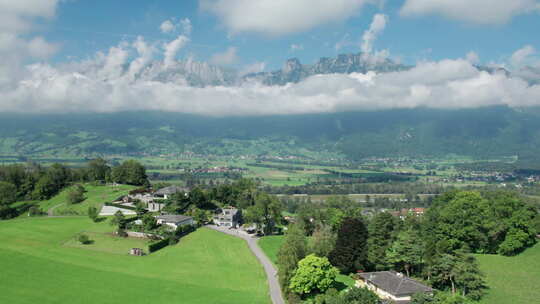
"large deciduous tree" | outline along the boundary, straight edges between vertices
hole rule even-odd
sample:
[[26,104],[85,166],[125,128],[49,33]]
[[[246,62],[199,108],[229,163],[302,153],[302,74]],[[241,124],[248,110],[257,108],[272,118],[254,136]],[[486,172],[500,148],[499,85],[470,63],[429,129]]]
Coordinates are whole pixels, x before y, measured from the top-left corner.
[[280,200],[273,196],[263,192],[261,192],[256,196],[255,204],[247,209],[245,217],[246,222],[256,224],[258,228],[262,228],[265,235],[269,235],[273,232],[275,224],[281,219],[281,214],[283,207]]
[[298,267],[295,271],[291,279],[289,287],[293,291],[302,295],[316,293],[322,293],[332,286],[338,273],[339,273],[337,269],[331,265],[327,258],[323,257],[318,257],[312,254],[304,258],[298,263]]
[[278,252],[277,258],[278,272],[280,282],[282,286],[282,289],[286,294],[288,291],[290,280],[296,269],[299,261],[305,257],[307,253],[307,239],[305,235],[305,231],[301,225],[295,224],[296,225],[291,225],[287,231],[284,241]]

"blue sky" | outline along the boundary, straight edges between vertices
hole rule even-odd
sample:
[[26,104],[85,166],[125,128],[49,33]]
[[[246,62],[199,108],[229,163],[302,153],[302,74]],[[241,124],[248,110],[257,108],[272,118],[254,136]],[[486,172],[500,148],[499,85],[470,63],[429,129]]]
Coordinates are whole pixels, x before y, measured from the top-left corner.
[[[86,58],[117,44],[124,39],[132,39],[140,34],[148,41],[165,41],[173,39],[173,35],[160,33],[159,26],[164,20],[172,18],[180,19],[189,18],[194,26],[190,42],[177,56],[181,57],[190,55],[200,60],[208,60],[213,54],[224,51],[230,47],[236,47],[238,58],[234,65],[239,66],[256,62],[265,62],[268,70],[280,67],[287,58],[298,57],[303,63],[311,63],[323,56],[334,56],[339,53],[358,52],[362,34],[369,26],[375,13],[388,14],[389,20],[385,30],[379,35],[375,44],[375,49],[388,49],[392,57],[397,58],[410,65],[421,59],[434,60],[463,57],[470,51],[475,51],[483,62],[502,62],[518,49],[526,45],[540,49],[540,40],[536,31],[540,28],[540,14],[532,12],[519,15],[502,24],[478,24],[468,21],[456,20],[438,15],[403,16],[399,13],[404,4],[404,0],[388,1],[382,8],[378,5],[366,5],[355,11],[354,15],[345,19],[322,23],[309,29],[275,36],[249,31],[231,34],[215,14],[201,9],[198,0],[99,0],[87,1],[79,0],[60,3],[54,20],[44,25],[43,34],[49,41],[59,43],[62,47],[53,60],[59,62],[75,58]],[[335,45],[341,41],[346,45],[337,51]],[[303,47],[295,52],[290,49],[293,44]]]

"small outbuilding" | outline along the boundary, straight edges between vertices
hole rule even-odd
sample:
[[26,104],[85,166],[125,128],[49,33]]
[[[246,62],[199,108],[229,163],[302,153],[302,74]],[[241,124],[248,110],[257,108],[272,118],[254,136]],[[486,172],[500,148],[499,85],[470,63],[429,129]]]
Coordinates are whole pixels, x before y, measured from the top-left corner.
[[144,254],[143,249],[139,248],[132,248],[130,251],[130,255],[139,256],[143,256]]

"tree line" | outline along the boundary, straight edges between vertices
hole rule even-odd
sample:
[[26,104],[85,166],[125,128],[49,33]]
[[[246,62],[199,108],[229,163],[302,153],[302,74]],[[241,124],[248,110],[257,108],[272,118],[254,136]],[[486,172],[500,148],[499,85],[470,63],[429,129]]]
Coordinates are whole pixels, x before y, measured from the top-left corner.
[[[149,185],[146,173],[145,167],[138,162],[133,160],[127,160],[120,164],[112,167],[103,159],[99,158],[90,161],[83,167],[77,168],[73,168],[57,163],[47,167],[35,163],[17,164],[0,166],[0,219],[11,218],[17,216],[20,210],[11,206],[14,203],[19,201],[40,200],[45,200],[49,199],[71,184],[77,183],[94,182],[127,184],[140,186]],[[80,199],[80,193],[84,191],[78,190],[73,200],[76,201]]]
[[[354,276],[358,272],[393,270],[399,271],[431,285],[442,292],[433,297],[416,295],[412,303],[467,303],[481,298],[487,288],[473,253],[491,253],[505,255],[515,255],[535,244],[539,218],[537,210],[524,202],[517,193],[500,191],[495,192],[451,191],[436,198],[432,206],[423,217],[409,216],[403,220],[382,211],[369,219],[362,216],[359,208],[345,198],[335,198],[300,208],[294,224],[290,225],[278,254],[278,267],[281,286],[290,303],[298,303],[304,299],[316,303],[378,303],[369,301],[369,292],[354,295],[364,300],[345,300],[342,293],[337,293],[328,281],[335,277],[330,267],[335,267],[341,273]],[[305,264],[318,265],[311,276],[305,274],[310,270]],[[324,274],[319,273],[322,268],[327,269]],[[320,258],[316,262],[312,256]],[[309,276],[312,281],[304,278]]]

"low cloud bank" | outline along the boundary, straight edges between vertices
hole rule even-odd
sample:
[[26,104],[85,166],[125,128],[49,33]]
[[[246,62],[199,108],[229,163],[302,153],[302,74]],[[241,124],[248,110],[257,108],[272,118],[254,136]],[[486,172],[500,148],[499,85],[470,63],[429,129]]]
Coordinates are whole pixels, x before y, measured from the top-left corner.
[[[540,106],[540,85],[532,85],[520,78],[513,78],[501,73],[490,73],[478,70],[467,59],[445,60],[434,62],[424,62],[409,70],[405,71],[377,74],[373,72],[346,74],[316,75],[299,83],[282,86],[268,86],[255,82],[246,82],[233,86],[190,87],[179,74],[171,80],[164,80],[150,75],[164,75],[172,64],[169,57],[167,63],[150,61],[148,55],[156,51],[139,38],[135,43],[112,47],[108,54],[98,54],[95,59],[58,66],[43,64],[30,65],[15,86],[0,87],[0,108],[5,112],[61,113],[78,112],[111,112],[133,110],[155,110],[217,116],[295,114],[320,113],[360,110],[379,110],[401,108],[427,107],[444,109],[469,108],[494,105],[523,106]],[[128,63],[130,47],[139,57]]]

